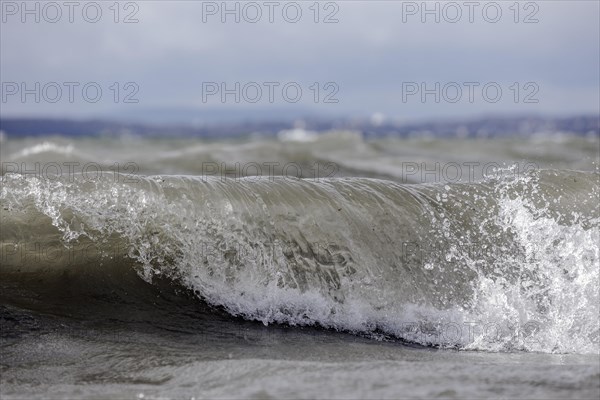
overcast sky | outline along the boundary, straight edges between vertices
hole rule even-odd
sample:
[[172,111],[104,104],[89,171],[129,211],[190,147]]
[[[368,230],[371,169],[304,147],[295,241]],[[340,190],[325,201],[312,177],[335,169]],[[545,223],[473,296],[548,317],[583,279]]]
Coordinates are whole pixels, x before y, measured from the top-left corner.
[[[28,14],[20,2],[2,1],[1,48],[2,116],[38,116],[77,117],[142,115],[162,110],[232,111],[241,109],[277,113],[288,110],[325,115],[393,117],[406,120],[433,117],[464,117],[498,113],[533,113],[557,115],[598,113],[600,80],[599,5],[598,1],[555,1],[519,2],[517,8],[514,1],[480,2],[427,2],[427,9],[440,12],[423,13],[422,2],[378,1],[296,2],[228,2],[227,8],[239,10],[239,14],[222,14],[222,2],[166,1],[120,2],[118,16],[112,2],[76,2],[72,5],[27,1]],[[236,82],[240,82],[239,103],[235,101]],[[221,99],[222,84],[232,92]],[[101,97],[95,95],[98,86],[102,91]],[[257,84],[263,92],[258,99]],[[63,89],[58,98],[57,85]]]

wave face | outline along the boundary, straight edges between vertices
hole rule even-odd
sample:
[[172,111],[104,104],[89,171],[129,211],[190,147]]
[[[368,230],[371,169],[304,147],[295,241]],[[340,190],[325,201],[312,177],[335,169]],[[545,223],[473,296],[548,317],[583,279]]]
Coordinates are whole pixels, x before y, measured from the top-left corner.
[[[285,177],[250,177],[234,180],[206,177],[170,176],[130,177],[111,173],[91,179],[80,175],[45,180],[33,175],[5,174],[0,181],[2,276],[15,278],[61,276],[67,273],[98,278],[88,270],[104,271],[113,285],[137,285],[126,277],[133,269],[146,283],[169,280],[194,292],[199,298],[234,315],[269,324],[314,325],[383,338],[396,338],[425,345],[492,351],[525,351],[571,353],[599,353],[599,275],[600,189],[598,172],[544,170],[487,179],[477,183],[408,184],[367,178],[301,179]],[[23,249],[41,249],[42,257],[25,257]]]

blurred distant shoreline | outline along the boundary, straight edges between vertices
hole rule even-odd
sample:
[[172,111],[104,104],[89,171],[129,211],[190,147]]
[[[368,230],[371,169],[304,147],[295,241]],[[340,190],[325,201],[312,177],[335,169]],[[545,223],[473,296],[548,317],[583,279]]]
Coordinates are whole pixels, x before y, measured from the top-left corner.
[[255,121],[245,121],[210,123],[199,125],[180,123],[158,124],[154,123],[126,122],[108,119],[26,118],[0,118],[0,130],[3,137],[28,137],[57,135],[71,137],[135,135],[155,137],[193,137],[217,139],[240,138],[255,134],[268,136],[296,130],[309,131],[315,133],[334,130],[348,130],[359,131],[365,136],[430,137],[452,138],[519,137],[537,134],[550,134],[561,133],[582,136],[600,136],[600,115],[580,115],[567,117],[517,116],[498,116],[467,119],[434,119],[416,122],[375,121],[371,119],[336,119],[308,118]]

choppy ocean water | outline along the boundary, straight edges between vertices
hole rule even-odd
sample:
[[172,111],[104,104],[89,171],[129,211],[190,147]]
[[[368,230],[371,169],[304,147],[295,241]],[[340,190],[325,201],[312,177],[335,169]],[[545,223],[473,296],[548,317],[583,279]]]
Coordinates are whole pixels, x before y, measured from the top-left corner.
[[243,140],[154,139],[130,137],[4,139],[1,145],[2,173],[0,193],[1,298],[2,348],[0,362],[3,398],[61,397],[186,398],[396,398],[425,397],[596,398],[600,393],[599,334],[600,186],[598,137],[558,135],[517,139],[429,139],[365,138],[353,132],[332,132],[321,135],[286,135],[278,139],[255,137]]

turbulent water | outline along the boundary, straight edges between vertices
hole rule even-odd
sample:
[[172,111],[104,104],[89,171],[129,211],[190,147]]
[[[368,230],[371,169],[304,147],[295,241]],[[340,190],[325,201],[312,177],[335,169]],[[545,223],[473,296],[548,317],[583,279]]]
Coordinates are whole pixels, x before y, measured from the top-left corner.
[[[242,141],[205,142],[189,139],[102,138],[70,140],[59,137],[3,141],[0,201],[1,296],[3,395],[26,397],[51,393],[59,397],[110,395],[188,397],[349,397],[394,397],[410,387],[415,396],[465,397],[482,395],[524,397],[598,394],[600,333],[600,173],[598,169],[599,138],[561,135],[516,139],[459,140],[382,138],[365,140],[357,133],[336,132],[320,135],[283,135],[278,139],[255,137]],[[457,385],[456,367],[476,377],[468,386]],[[488,361],[498,367],[475,379]],[[428,386],[431,373],[447,376]],[[318,381],[319,370],[333,381]],[[278,379],[300,382],[276,385]],[[367,380],[353,389],[349,382]],[[83,370],[73,373],[72,362]],[[83,361],[91,356],[93,368]]]

